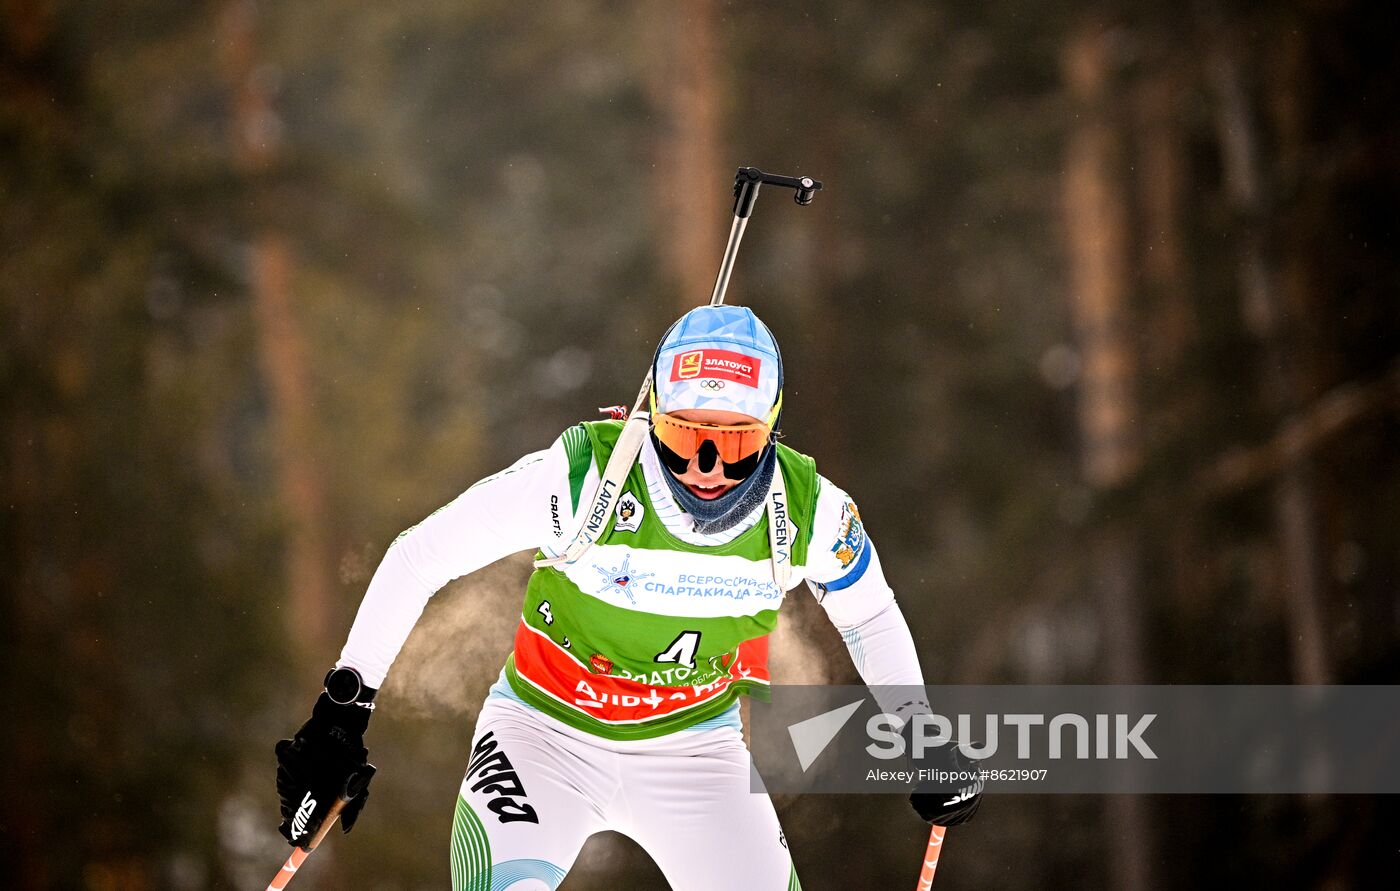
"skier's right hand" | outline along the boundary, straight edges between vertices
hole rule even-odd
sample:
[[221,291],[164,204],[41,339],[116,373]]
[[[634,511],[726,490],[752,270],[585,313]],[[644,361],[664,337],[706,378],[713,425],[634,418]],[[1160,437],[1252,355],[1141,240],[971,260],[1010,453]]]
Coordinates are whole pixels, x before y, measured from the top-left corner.
[[927,778],[917,784],[909,796],[910,803],[921,819],[932,824],[946,827],[964,823],[972,819],[980,805],[984,787],[979,760],[971,757],[955,742],[947,742],[924,750],[923,757],[915,759],[912,737],[912,722],[904,727],[904,736],[911,767],[921,771],[918,775]]
[[972,819],[980,805],[985,782],[980,775],[980,761],[966,756],[955,744],[942,747],[944,753],[931,762],[937,769],[954,778],[940,782],[931,780],[917,784],[909,797],[910,803],[921,819],[932,824],[946,827],[962,824]]
[[368,762],[363,737],[372,709],[368,701],[339,704],[323,691],[315,704],[311,717],[292,738],[279,741],[275,748],[278,765],[276,779],[282,819],[279,831],[292,845],[307,846],[317,834],[328,812],[337,800],[348,795],[349,799],[340,815],[342,830],[348,833],[355,823],[368,795],[368,778],[375,770]]

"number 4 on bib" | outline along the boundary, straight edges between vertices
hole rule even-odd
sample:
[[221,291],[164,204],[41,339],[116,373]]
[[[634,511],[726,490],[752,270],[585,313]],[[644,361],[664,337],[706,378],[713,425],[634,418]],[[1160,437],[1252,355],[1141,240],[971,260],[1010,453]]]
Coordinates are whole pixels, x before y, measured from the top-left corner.
[[695,655],[697,651],[700,638],[700,632],[692,631],[684,631],[664,650],[655,656],[654,661],[660,663],[671,663],[678,664],[689,669],[695,669]]

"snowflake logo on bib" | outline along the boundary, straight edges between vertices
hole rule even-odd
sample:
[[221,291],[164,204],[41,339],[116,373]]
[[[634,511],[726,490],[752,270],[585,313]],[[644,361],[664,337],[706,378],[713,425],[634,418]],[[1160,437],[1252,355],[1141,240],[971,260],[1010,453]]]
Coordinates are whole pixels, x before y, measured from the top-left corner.
[[635,604],[631,591],[638,581],[653,577],[656,573],[633,572],[630,567],[630,554],[625,557],[621,568],[607,569],[594,566],[595,570],[603,577],[604,583],[597,593],[608,593],[619,592],[626,596],[629,602]]

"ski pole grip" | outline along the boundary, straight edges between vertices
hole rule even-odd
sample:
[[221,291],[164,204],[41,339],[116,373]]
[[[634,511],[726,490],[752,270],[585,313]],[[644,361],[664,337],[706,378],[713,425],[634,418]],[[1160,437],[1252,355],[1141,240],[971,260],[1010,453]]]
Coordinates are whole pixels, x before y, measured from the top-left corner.
[[341,802],[347,803],[362,794],[377,771],[373,764],[367,764],[353,775],[346,781],[344,793],[339,796]]
[[303,850],[309,853],[315,850],[328,834],[347,805],[364,791],[377,769],[373,765],[367,764],[363,769],[354,774],[347,780],[343,791],[337,796],[337,800],[332,804],[318,831],[308,844],[302,846]]
[[759,169],[751,167],[739,168],[736,175],[734,187],[735,200],[734,211],[734,216],[740,219],[746,219],[750,217],[764,175]]

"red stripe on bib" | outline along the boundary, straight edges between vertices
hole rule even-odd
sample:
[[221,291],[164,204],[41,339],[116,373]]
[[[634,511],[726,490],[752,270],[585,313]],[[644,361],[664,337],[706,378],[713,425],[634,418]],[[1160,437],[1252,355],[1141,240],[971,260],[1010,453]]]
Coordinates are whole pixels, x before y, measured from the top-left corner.
[[742,642],[737,649],[737,655],[727,667],[729,673],[710,683],[697,686],[659,686],[593,672],[573,658],[558,645],[522,621],[515,637],[514,655],[516,671],[524,679],[575,710],[606,722],[638,722],[664,717],[709,701],[725,693],[733,683],[740,681],[765,683],[769,681],[767,635]]

